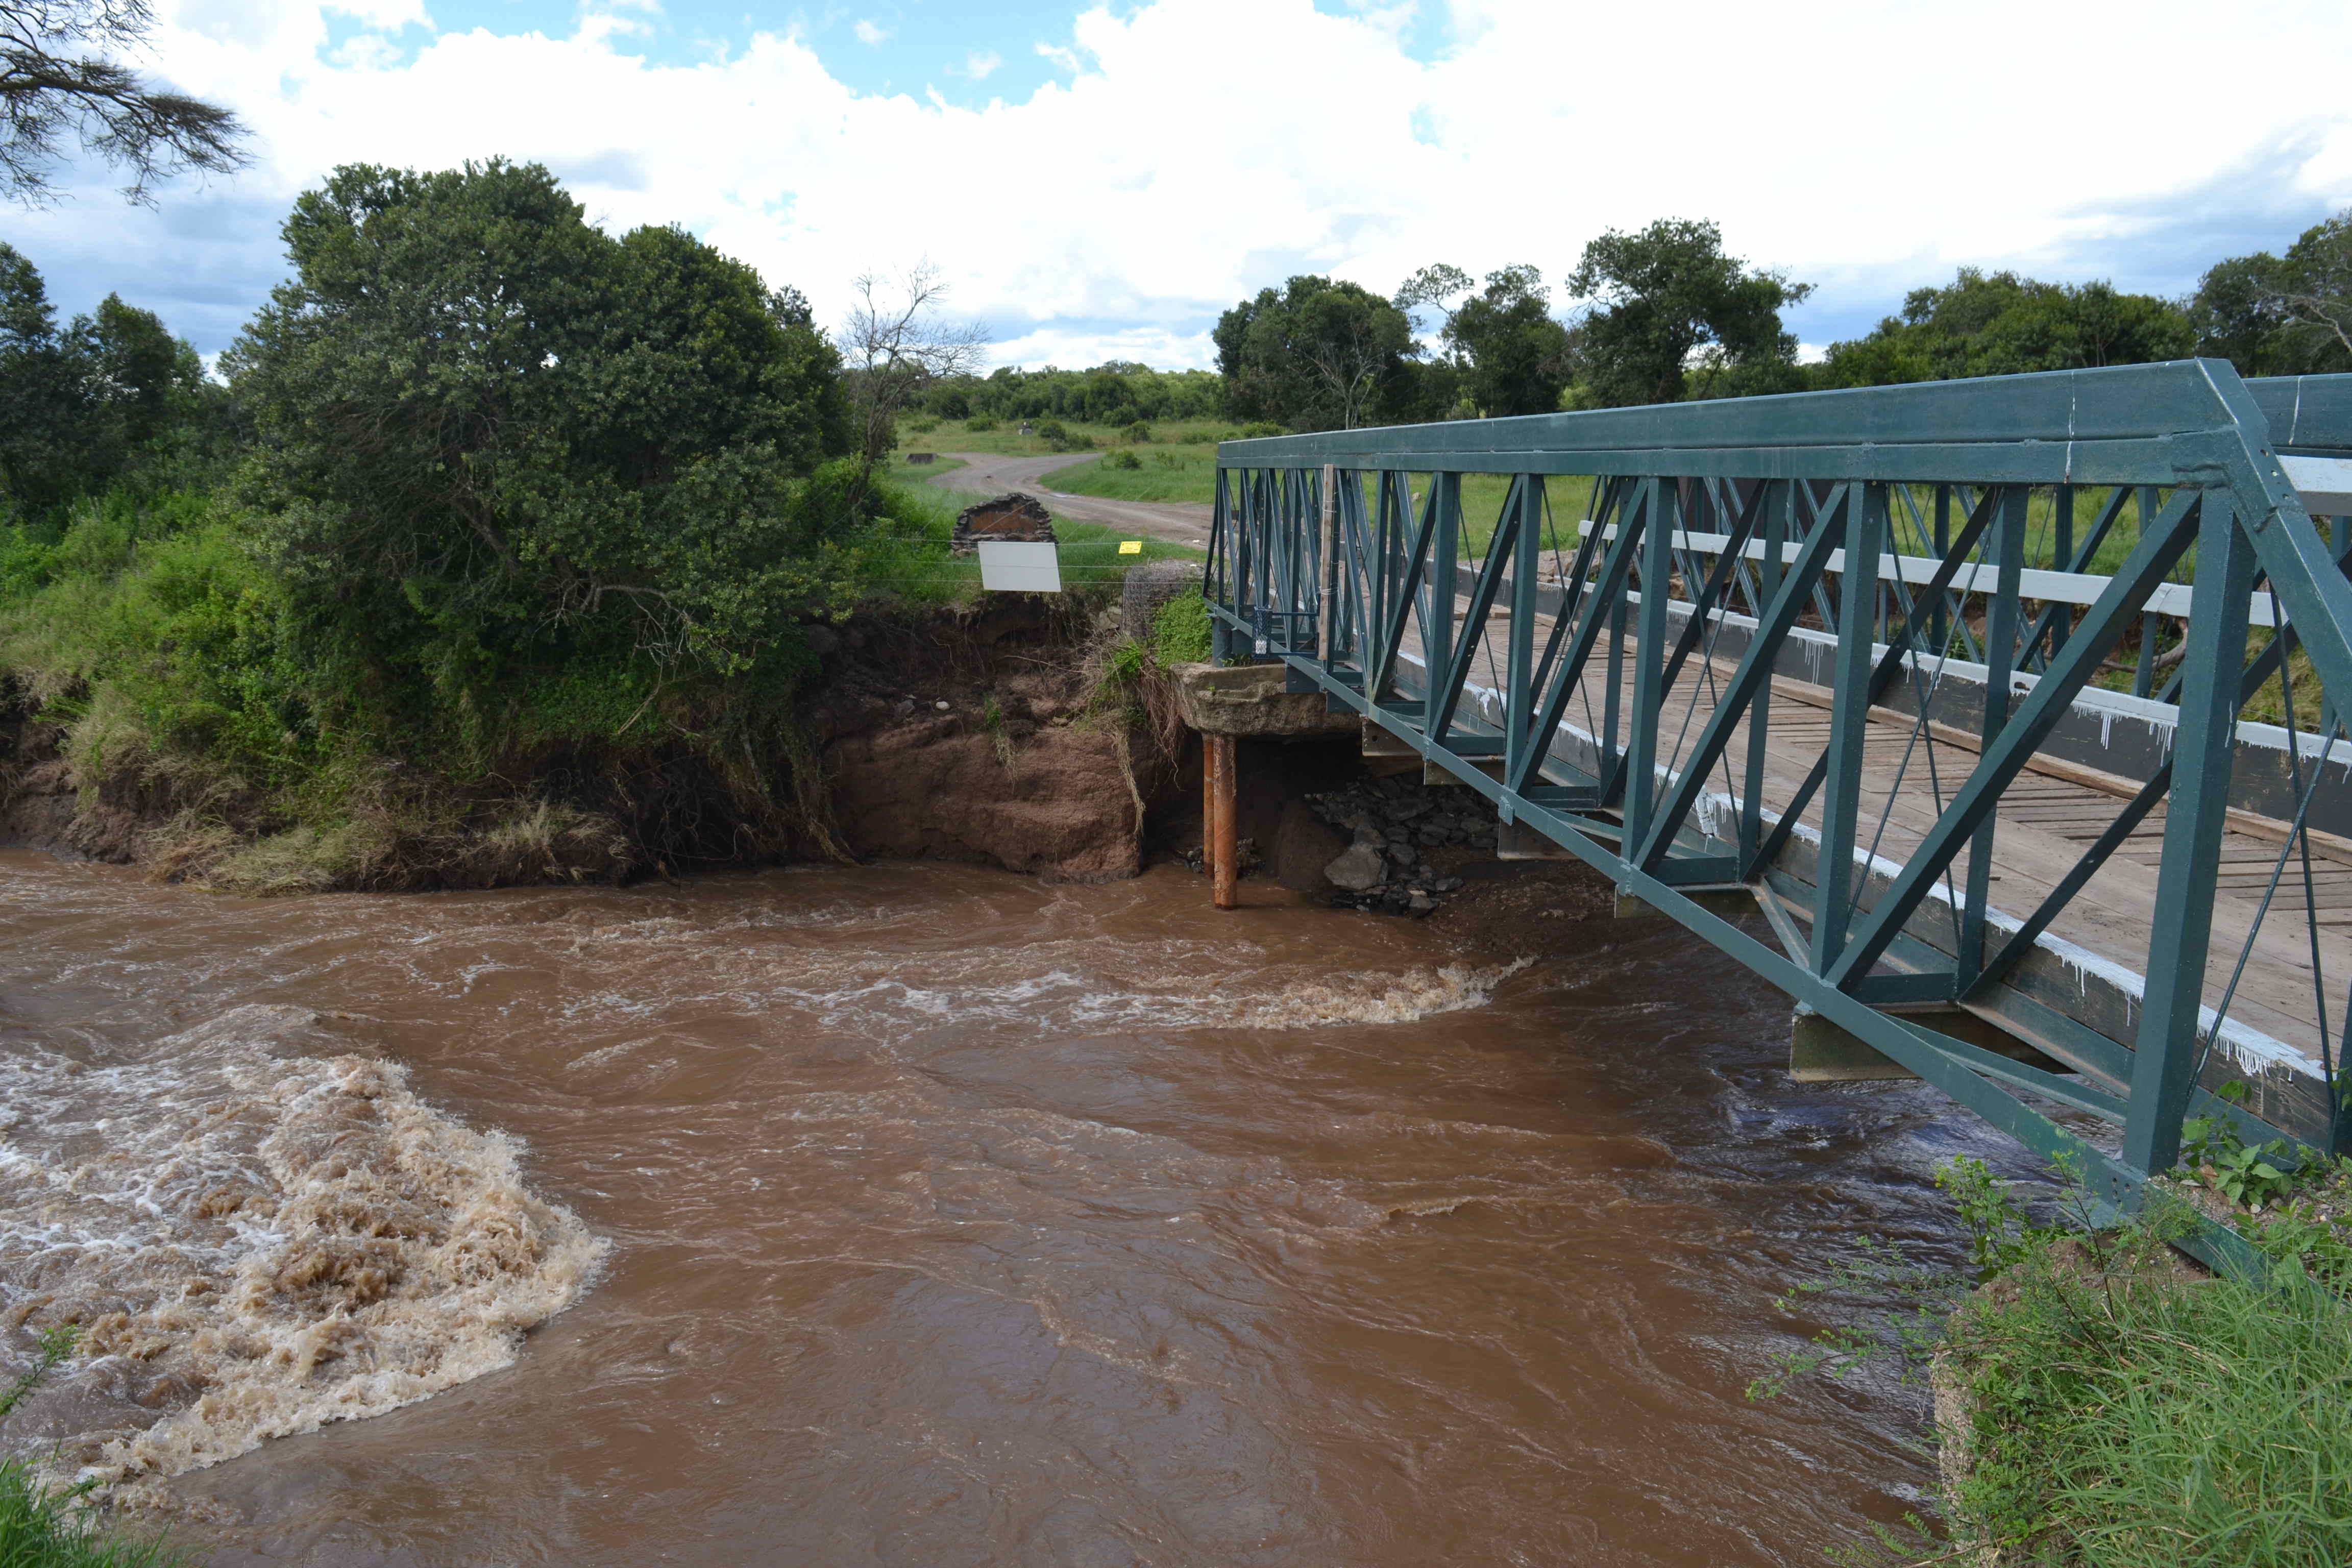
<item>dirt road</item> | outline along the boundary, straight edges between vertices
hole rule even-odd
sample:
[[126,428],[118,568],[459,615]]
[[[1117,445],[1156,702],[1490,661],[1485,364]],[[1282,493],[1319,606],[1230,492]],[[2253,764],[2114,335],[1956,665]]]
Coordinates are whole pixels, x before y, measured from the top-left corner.
[[1039,497],[1055,511],[1078,521],[1098,523],[1206,550],[1213,510],[1208,505],[1130,501],[1066,494],[1047,488],[1047,477],[1053,470],[1087,461],[1093,454],[1078,453],[1028,458],[970,453],[945,454],[966,466],[940,474],[931,481],[945,488],[988,496],[1017,490]]

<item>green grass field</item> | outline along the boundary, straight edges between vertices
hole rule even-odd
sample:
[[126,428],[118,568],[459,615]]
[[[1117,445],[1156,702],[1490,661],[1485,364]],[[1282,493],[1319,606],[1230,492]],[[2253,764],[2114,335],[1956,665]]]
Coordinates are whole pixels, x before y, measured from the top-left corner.
[[[920,603],[963,603],[982,594],[978,558],[952,554],[950,547],[954,518],[966,497],[917,482],[937,468],[896,466],[891,477],[904,484],[895,529],[866,543],[860,577],[878,590],[900,599]],[[1202,560],[1202,552],[1183,545],[1144,538],[1139,554],[1121,555],[1119,545],[1134,537],[1128,531],[1054,514],[1063,585],[1069,591],[1114,588],[1129,568],[1153,559]]]
[[1137,468],[1108,467],[1102,458],[1052,472],[1045,481],[1052,488],[1068,493],[1134,501],[1209,504],[1213,499],[1216,444],[1202,441],[1176,445],[1119,447],[1119,454],[1131,454],[1140,465]]
[[[1215,441],[1203,438],[1148,446],[1118,446],[1102,457],[1052,472],[1045,483],[1059,491],[1116,500],[1211,504],[1215,494]],[[2105,489],[2084,487],[2074,494],[2071,552],[2061,557],[2056,492],[2047,487],[2030,495],[2026,528],[2028,563],[2045,570],[2073,570],[2072,554],[2089,540],[2109,499]],[[1474,474],[1463,477],[1460,559],[1472,562],[1483,559],[1510,487],[1507,476]],[[1556,476],[1545,480],[1549,519],[1543,543],[1546,552],[1571,553],[1598,496],[1591,478]],[[1932,488],[1921,486],[1893,500],[1897,548],[1904,554],[1932,556],[1935,496]],[[2139,497],[2132,496],[2081,570],[2095,575],[2110,574],[2120,566],[2140,537]],[[2298,722],[2315,723],[2320,707],[2319,685],[2300,652],[2292,663]],[[2275,722],[2284,719],[2285,707],[2281,683],[2275,679],[2246,704],[2246,717]],[[2128,691],[2134,679],[2130,668],[2109,667],[2094,677],[2096,685]],[[2195,554],[2193,547],[2169,574],[2174,582],[2194,581]],[[1427,495],[1433,476],[1422,472],[1410,477],[1416,510]],[[1948,521],[1948,538],[1964,529],[1967,516],[1956,505]],[[2128,635],[2118,662],[2127,663],[2137,649],[2137,630]],[[1113,466],[1106,459],[1132,454],[1137,467]]]
[[[1215,445],[1210,441],[1119,448],[1137,457],[1138,468],[1109,467],[1102,458],[1053,472],[1050,488],[1068,493],[1129,500],[1211,503],[1214,498]],[[1482,557],[1509,489],[1507,476],[1474,474],[1463,477],[1461,555],[1466,561]],[[1550,513],[1561,549],[1572,548],[1579,524],[1592,510],[1595,488],[1590,477],[1554,476],[1545,481]],[[2035,566],[2061,570],[2071,564],[2056,559],[2055,496],[2047,489],[2034,491],[2028,507],[2028,556]],[[2138,501],[2130,500],[2084,569],[2094,574],[2110,574],[2119,566],[2139,537]],[[1897,500],[1895,526],[1903,552],[1931,554],[1934,497],[1931,488],[1915,489],[1918,519]],[[2076,548],[2090,536],[2105,501],[2105,492],[2084,488],[2074,496],[2074,541]],[[1428,495],[1432,475],[1411,476],[1416,505]],[[2193,558],[2172,574],[2177,581],[2193,579]],[[1955,514],[1948,524],[1953,535],[1964,526],[1966,516]]]
[[[1043,456],[1058,449],[1045,437],[1019,435],[1020,420],[996,421],[991,428],[974,431],[971,421],[940,420],[920,416],[901,420],[898,429],[899,462],[910,451],[983,453],[1003,456]],[[1213,446],[1217,440],[1235,437],[1239,433],[1234,422],[1221,419],[1176,421],[1150,426],[1152,439],[1147,443],[1132,442],[1126,428],[1062,420],[1067,435],[1091,441],[1095,448],[1131,447],[1143,454],[1168,446]]]

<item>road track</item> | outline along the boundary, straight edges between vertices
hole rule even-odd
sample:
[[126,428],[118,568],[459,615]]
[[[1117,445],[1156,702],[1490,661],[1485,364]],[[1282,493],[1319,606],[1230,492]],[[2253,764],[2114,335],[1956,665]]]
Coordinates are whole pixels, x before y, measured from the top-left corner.
[[1054,470],[1087,461],[1095,454],[1078,453],[1027,457],[971,453],[941,454],[966,465],[937,475],[930,481],[944,488],[988,497],[1016,490],[1036,496],[1053,511],[1076,521],[1097,523],[1206,551],[1209,541],[1213,508],[1202,504],[1131,501],[1064,493],[1046,487],[1046,479]]

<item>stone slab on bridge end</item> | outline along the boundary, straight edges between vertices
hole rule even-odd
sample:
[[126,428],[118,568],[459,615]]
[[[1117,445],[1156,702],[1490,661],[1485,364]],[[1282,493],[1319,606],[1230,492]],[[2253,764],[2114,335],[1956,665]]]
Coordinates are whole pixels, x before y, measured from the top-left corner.
[[1177,664],[1171,669],[1180,714],[1185,725],[1204,733],[1286,741],[1309,741],[1357,736],[1361,726],[1355,713],[1332,714],[1321,692],[1298,693],[1286,690],[1286,667],[1277,664],[1220,667],[1205,663]]

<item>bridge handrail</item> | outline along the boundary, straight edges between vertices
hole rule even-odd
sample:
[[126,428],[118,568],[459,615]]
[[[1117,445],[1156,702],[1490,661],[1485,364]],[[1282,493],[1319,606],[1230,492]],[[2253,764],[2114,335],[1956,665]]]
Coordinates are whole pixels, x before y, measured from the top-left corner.
[[[1896,996],[1981,1009],[2038,933],[2158,803],[2168,802],[2154,913],[2128,1028],[2065,1036],[2124,1092],[2111,1098],[2035,1079],[2036,1089],[2121,1121],[2125,1152],[2104,1166],[2121,1182],[2168,1164],[2221,1021],[2198,1037],[2238,708],[2268,679],[2319,686],[2331,720],[2352,700],[2352,587],[2338,563],[2352,540],[2322,538],[2313,511],[2352,508],[2352,376],[2243,382],[2224,361],[2186,361],[2028,376],[1256,438],[1220,444],[1208,595],[1220,643],[1284,658],[1298,679],[1410,742],[1428,759],[1747,964],[2028,1140],[2051,1148],[2081,1143],[1983,1086],[2019,1078],[1937,1031],[1887,1022]],[[1940,953],[1906,942],[1936,889],[1981,931],[1990,910],[1978,868],[1957,893],[1958,863],[1987,864],[1996,804],[2110,652],[2149,616],[2185,619],[2177,732],[2161,769],[1996,960],[1966,933]],[[1980,605],[1987,693],[1976,764],[1901,863],[1878,880],[1857,834],[1863,731],[1889,681],[1949,658],[1957,643],[1922,644],[1929,626],[1967,628]],[[1745,725],[1754,784],[1773,658],[1808,616],[1832,637],[1831,743],[1794,802],[1768,810],[1754,787],[1724,791],[1742,818],[1732,843],[1691,815]],[[2067,542],[2078,489],[2112,488],[2102,532],[2135,500],[2137,533],[2114,574],[2083,572],[2098,542],[2031,564],[2027,498],[2053,486],[2055,539]],[[1737,617],[1753,631],[1704,727],[1662,728],[1664,697],[1712,628]],[[1578,531],[1575,566],[1553,576],[1551,625],[1539,625],[1540,536],[1552,476],[1592,477],[1594,526]],[[1775,930],[1787,953],[1758,944],[1676,889],[1712,877],[1814,923]],[[1605,665],[1609,715],[1579,761],[1564,761],[1551,742],[1569,696]],[[1464,479],[1486,473],[1510,480],[1483,559],[1462,564]],[[2347,1126],[2326,999],[2317,1015],[2327,1103],[2297,1135],[2341,1145]],[[1821,815],[1811,885],[1787,882],[1797,816]],[[1935,556],[1903,548],[1895,497],[1925,541],[1919,488],[1936,493]],[[2314,797],[2289,704],[2295,837]],[[1478,652],[1503,671],[1470,710],[1463,699]],[[2166,581],[2193,546],[2202,592]],[[1747,573],[1748,615],[1729,616],[1733,578]],[[1955,497],[1966,518],[1948,549],[1944,520]],[[1397,686],[1408,660],[1428,670],[1412,693]],[[2039,667],[2021,692],[2009,677]]]

